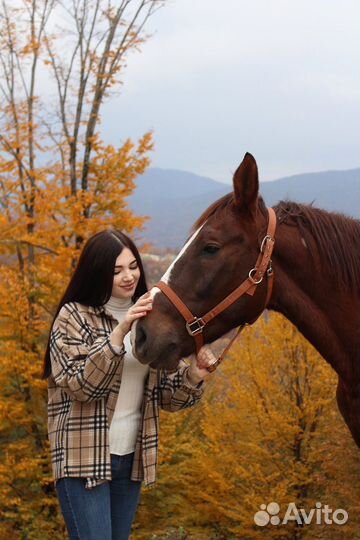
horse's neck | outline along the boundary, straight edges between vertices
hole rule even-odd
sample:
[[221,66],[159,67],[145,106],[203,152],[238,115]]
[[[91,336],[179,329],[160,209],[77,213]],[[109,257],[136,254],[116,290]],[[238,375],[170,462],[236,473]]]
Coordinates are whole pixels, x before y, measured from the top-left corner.
[[332,366],[342,378],[350,380],[354,375],[350,368],[350,358],[355,356],[360,347],[355,338],[359,334],[354,330],[359,321],[359,298],[350,291],[340,290],[334,283],[334,279],[326,265],[318,261],[318,271],[314,270],[314,265],[306,245],[299,232],[292,228],[283,227],[278,231],[277,246],[273,259],[273,264],[275,275],[275,285],[269,308],[280,312],[292,322]]

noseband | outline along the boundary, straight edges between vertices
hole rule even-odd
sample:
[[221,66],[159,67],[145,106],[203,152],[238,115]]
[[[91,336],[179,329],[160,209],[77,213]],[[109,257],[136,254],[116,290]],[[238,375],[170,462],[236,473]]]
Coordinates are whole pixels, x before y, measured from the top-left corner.
[[[189,334],[194,338],[196,347],[197,354],[204,344],[203,331],[204,327],[212,320],[245,294],[253,296],[257,287],[263,280],[266,274],[267,279],[267,294],[264,307],[255,319],[244,324],[253,324],[258,318],[267,306],[271,296],[274,275],[271,263],[271,258],[275,241],[276,217],[274,210],[268,207],[268,225],[266,234],[263,239],[260,246],[260,251],[254,267],[249,271],[248,276],[242,283],[223,300],[212,309],[204,315],[200,317],[195,316],[182,301],[169,285],[161,281],[154,286],[158,288],[162,291],[181,314],[185,320],[186,328]],[[220,358],[212,365],[208,367],[208,371],[213,371],[221,361],[225,351],[224,351]],[[238,334],[238,332],[225,350],[227,351],[231,344]],[[244,325],[238,330],[241,331]]]

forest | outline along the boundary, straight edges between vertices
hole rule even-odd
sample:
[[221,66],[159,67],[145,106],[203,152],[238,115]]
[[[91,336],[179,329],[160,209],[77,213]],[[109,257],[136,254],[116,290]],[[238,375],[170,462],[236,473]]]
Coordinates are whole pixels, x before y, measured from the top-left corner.
[[[0,382],[0,540],[62,540],[66,538],[51,475],[46,425],[46,382],[41,377],[44,352],[53,314],[87,237],[104,228],[117,228],[137,237],[147,217],[134,215],[126,201],[136,188],[136,180],[149,166],[154,145],[152,132],[145,133],[139,140],[123,139],[116,144],[106,144],[101,136],[101,107],[118,89],[130,53],[139,50],[146,38],[143,27],[163,2],[153,0],[113,2],[77,0],[63,3],[52,0],[1,1],[0,32]],[[266,315],[242,335],[209,383],[198,407],[176,415],[162,414],[160,461],[156,488],[144,489],[134,529],[133,540],[221,540],[271,538],[277,539],[360,538],[359,454],[337,410],[335,399],[336,375],[288,321],[276,315]],[[346,510],[350,519],[344,524],[270,525],[265,529],[253,522],[255,513],[273,501],[280,506],[281,514],[291,501],[308,512],[316,503]],[[151,247],[141,247],[151,284],[160,278],[174,253],[155,257]]]

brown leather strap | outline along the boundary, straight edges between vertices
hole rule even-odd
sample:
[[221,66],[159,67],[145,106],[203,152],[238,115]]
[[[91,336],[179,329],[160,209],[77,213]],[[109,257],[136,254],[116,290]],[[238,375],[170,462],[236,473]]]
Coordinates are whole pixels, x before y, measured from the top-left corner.
[[[189,333],[195,338],[197,353],[204,344],[203,333],[203,329],[206,324],[225,310],[236,301],[244,294],[253,295],[258,284],[262,282],[265,275],[267,276],[267,292],[264,310],[269,302],[271,297],[273,284],[273,271],[271,265],[271,258],[275,241],[276,219],[276,214],[272,208],[268,208],[268,223],[267,232],[260,247],[260,252],[254,267],[250,271],[248,277],[220,303],[202,317],[196,317],[192,313],[171,288],[166,283],[161,281],[154,286],[158,288],[163,292],[178,310],[186,321],[186,326]],[[244,327],[240,327],[239,331],[230,343],[221,356],[222,358],[234,340]],[[215,367],[222,361],[219,359],[213,364]],[[260,314],[249,324],[253,324],[261,314]]]
[[[212,364],[206,368],[210,373],[214,371],[218,367],[225,357],[227,353],[233,344],[237,339],[245,327],[246,326],[254,324],[261,315],[262,311],[255,319],[251,321],[240,326],[238,330],[234,336],[222,352],[218,359]],[[271,297],[273,286],[274,274],[271,267],[271,271],[267,275],[267,293],[265,305],[264,309],[267,307]]]
[[165,283],[165,282],[161,281],[154,286],[159,288],[169,299],[175,306],[182,315],[185,321],[190,321],[194,319],[194,316],[185,304],[181,300],[171,288]]
[[201,318],[204,322],[206,324],[226,309],[244,294],[248,294],[253,295],[256,289],[257,284],[261,282],[268,267],[270,262],[275,240],[274,239],[276,224],[276,216],[273,209],[269,207],[269,221],[266,235],[262,241],[261,250],[254,267],[249,273],[248,278],[243,282],[221,302]]
[[262,241],[260,248],[260,252],[254,267],[250,272],[250,278],[255,282],[262,280],[268,268],[270,262],[273,249],[275,241],[276,219],[276,214],[272,208],[268,208],[268,213],[269,217],[267,231],[266,235]]
[[[172,303],[178,310],[186,321],[186,326],[190,334],[194,337],[196,345],[197,353],[204,344],[202,330],[203,326],[200,319],[194,316],[185,304],[181,300],[171,288],[164,282],[160,281],[154,286],[161,290],[169,299]],[[193,334],[191,331],[192,325],[194,329]],[[196,333],[196,328],[197,326],[199,329]]]
[[211,310],[204,315],[202,319],[206,324],[218,315],[225,310],[236,301],[244,294],[246,293],[249,288],[253,286],[253,283],[247,278],[242,284],[233,291],[227,297]]
[[[259,317],[263,313],[261,312],[254,320],[248,323],[241,325],[236,333],[222,352],[215,362],[206,368],[210,373],[216,370],[225,357],[227,353],[233,344],[237,339],[245,327],[245,326],[254,324]],[[273,272],[271,268],[271,272],[267,274],[268,279],[267,282],[267,295],[266,299],[265,308],[266,308],[270,300],[272,292],[274,277]]]
[[234,336],[222,352],[215,362],[206,368],[210,373],[214,371],[219,365],[223,360],[228,351],[231,347],[242,331],[245,327],[247,325],[241,325],[238,329]]

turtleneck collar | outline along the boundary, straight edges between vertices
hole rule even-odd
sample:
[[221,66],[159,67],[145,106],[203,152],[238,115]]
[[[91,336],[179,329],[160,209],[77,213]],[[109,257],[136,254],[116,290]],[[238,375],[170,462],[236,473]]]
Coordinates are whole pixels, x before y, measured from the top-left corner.
[[122,299],[117,297],[111,296],[109,300],[105,305],[107,307],[111,310],[119,311],[120,310],[126,310],[130,308],[133,303],[131,298]]

